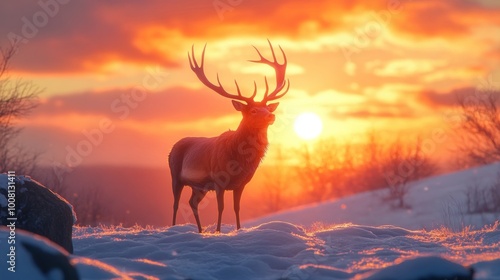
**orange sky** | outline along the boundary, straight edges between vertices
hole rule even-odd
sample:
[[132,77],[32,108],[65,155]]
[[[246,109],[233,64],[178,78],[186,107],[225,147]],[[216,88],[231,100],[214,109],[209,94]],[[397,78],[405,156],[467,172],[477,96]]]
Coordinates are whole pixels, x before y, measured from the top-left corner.
[[[434,1],[430,0],[410,1],[387,0],[383,1],[291,1],[204,1],[113,1],[41,0],[37,1],[3,1],[0,7],[0,46],[6,47],[13,38],[22,40],[20,51],[11,64],[11,75],[29,80],[44,89],[39,108],[19,123],[27,127],[20,141],[43,153],[46,161],[73,165],[86,164],[104,164],[166,166],[166,158],[173,143],[184,136],[213,136],[237,127],[240,117],[229,101],[203,87],[188,67],[187,53],[193,43],[198,56],[206,42],[206,73],[213,81],[217,72],[226,88],[234,91],[232,79],[237,79],[244,92],[251,93],[254,79],[261,91],[264,87],[263,78],[265,74],[272,82],[272,70],[246,61],[257,58],[253,44],[269,57],[268,39],[276,46],[281,45],[288,57],[287,75],[291,83],[290,91],[280,102],[277,121],[270,129],[271,145],[282,144],[288,147],[299,145],[302,141],[293,133],[293,121],[300,112],[312,111],[320,115],[324,123],[323,137],[334,137],[356,141],[367,130],[376,129],[385,135],[408,134],[421,130],[424,138],[431,138],[434,129],[448,130],[450,126],[445,113],[452,111],[455,93],[472,93],[486,81],[498,85],[500,81],[500,6],[498,1]],[[78,156],[72,153],[80,148]]]

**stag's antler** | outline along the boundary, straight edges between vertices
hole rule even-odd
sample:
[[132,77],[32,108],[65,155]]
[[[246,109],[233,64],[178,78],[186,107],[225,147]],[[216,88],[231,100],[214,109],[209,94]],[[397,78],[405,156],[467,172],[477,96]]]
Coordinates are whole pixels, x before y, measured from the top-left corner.
[[[264,58],[257,48],[255,48],[260,57],[260,60],[250,60],[250,62],[261,63],[267,64],[275,69],[276,77],[276,89],[269,93],[269,87],[267,77],[265,77],[265,81],[266,89],[263,100],[260,102],[265,104],[268,101],[279,99],[287,93],[290,84],[289,80],[285,80],[285,76],[287,64],[286,56],[282,48],[279,46],[284,58],[284,64],[278,64],[271,42],[268,40],[273,56],[273,61]],[[220,95],[228,98],[243,101],[248,104],[255,103],[254,99],[257,93],[257,86],[254,80],[254,89],[253,93],[249,98],[242,95],[238,84],[236,80],[234,81],[237,89],[237,95],[227,92],[221,84],[218,73],[217,76],[217,81],[218,85],[211,83],[206,76],[204,72],[204,59],[206,44],[205,45],[202,52],[201,62],[198,66],[194,53],[194,44],[192,47],[192,53],[188,55],[191,69],[197,76],[200,81],[206,86],[216,92]],[[278,93],[286,87],[284,86],[287,85],[286,90],[280,94]]]
[[[289,80],[285,80],[285,76],[287,64],[287,59],[283,49],[279,46],[284,58],[283,64],[278,64],[276,57],[273,47],[270,41],[268,40],[269,45],[273,56],[273,61],[267,60],[269,59],[264,58],[257,48],[253,46],[257,52],[260,57],[260,60],[250,60],[250,62],[261,63],[267,64],[275,69],[276,79],[276,88],[269,95],[269,87],[267,77],[265,77],[265,81],[266,89],[263,100],[261,102],[265,103],[269,101],[278,99],[285,95],[288,91],[290,83]],[[278,94],[285,86],[286,84],[287,86],[286,90],[280,94]]]

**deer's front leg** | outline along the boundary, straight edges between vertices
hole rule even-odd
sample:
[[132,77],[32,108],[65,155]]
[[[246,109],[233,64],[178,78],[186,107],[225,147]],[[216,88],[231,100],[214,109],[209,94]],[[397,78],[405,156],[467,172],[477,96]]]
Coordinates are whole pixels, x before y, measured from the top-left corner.
[[241,197],[243,190],[243,188],[238,188],[233,191],[234,209],[234,210],[236,217],[236,221],[237,229],[240,229],[240,216],[239,218],[240,204]]
[[224,209],[224,194],[225,190],[221,188],[216,188],[216,192],[218,208],[218,219],[216,231],[219,232],[220,232],[221,227],[221,223],[222,213]]

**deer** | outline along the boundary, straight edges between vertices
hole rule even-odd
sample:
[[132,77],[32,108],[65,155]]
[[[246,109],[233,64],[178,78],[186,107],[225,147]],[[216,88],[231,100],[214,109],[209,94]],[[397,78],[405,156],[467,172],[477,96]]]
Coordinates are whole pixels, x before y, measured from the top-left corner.
[[224,191],[233,191],[234,208],[237,230],[241,229],[240,220],[240,202],[243,190],[254,175],[268,148],[267,130],[275,121],[274,113],[278,106],[278,102],[268,104],[268,102],[280,99],[289,91],[290,81],[285,79],[287,60],[285,53],[279,45],[283,58],[283,63],[278,62],[271,42],[268,40],[273,60],[266,59],[257,48],[253,46],[259,56],[259,60],[249,60],[249,62],[265,64],[270,66],[274,69],[276,78],[276,88],[270,92],[267,77],[264,77],[265,89],[262,101],[254,101],[257,94],[257,86],[255,80],[253,94],[249,97],[242,95],[239,85],[235,79],[236,93],[230,93],[224,89],[217,73],[217,84],[210,82],[205,73],[204,68],[205,45],[202,52],[200,65],[196,60],[193,45],[188,56],[190,67],[200,81],[207,87],[223,97],[230,99],[235,110],[241,112],[242,118],[236,130],[229,130],[215,137],[189,137],[183,138],[174,144],[168,156],[168,161],[171,175],[174,200],[173,207],[173,220],[172,225],[176,225],[176,216],[182,191],[185,186],[191,187],[192,191],[189,203],[195,218],[199,233],[203,233],[198,211],[198,205],[209,191],[215,191],[218,210],[218,215],[216,232],[220,232],[222,215],[224,208]]

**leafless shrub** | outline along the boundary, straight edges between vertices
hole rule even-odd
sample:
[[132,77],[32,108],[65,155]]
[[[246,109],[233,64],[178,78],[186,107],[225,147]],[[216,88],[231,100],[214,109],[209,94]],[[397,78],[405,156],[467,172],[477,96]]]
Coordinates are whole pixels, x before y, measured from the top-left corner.
[[297,175],[303,186],[304,197],[307,197],[309,202],[322,201],[328,199],[365,191],[387,188],[390,193],[383,199],[396,202],[395,207],[404,208],[408,206],[405,200],[410,182],[429,176],[437,172],[437,166],[428,154],[424,153],[422,145],[423,141],[419,138],[413,143],[408,142],[404,144],[399,140],[384,145],[375,132],[367,134],[367,141],[356,145],[348,143],[341,144],[331,140],[321,140],[311,147],[305,147],[298,151],[299,159],[299,165],[297,169]]
[[304,187],[303,192],[310,202],[322,201],[334,197],[338,197],[345,194],[347,178],[352,173],[354,162],[352,156],[351,149],[349,144],[338,144],[332,139],[327,140],[321,140],[314,145],[313,148],[306,146],[296,152],[299,159],[299,164],[296,169],[298,177]]
[[40,182],[53,191],[63,197],[72,205],[77,216],[77,225],[82,226],[96,226],[108,222],[112,222],[112,217],[107,216],[104,214],[106,209],[102,189],[95,185],[87,186],[84,188],[76,188],[68,183],[63,176],[58,176],[55,170],[45,167],[43,168],[39,168],[35,174],[35,177],[40,179]]
[[400,140],[393,142],[388,148],[385,157],[382,161],[382,171],[386,179],[386,186],[388,190],[388,196],[385,198],[398,202],[394,206],[398,208],[406,208],[410,206],[406,203],[405,198],[409,189],[409,183],[429,176],[437,172],[437,166],[429,156],[422,152],[422,141],[419,137],[416,142],[412,144],[402,144]]
[[69,199],[73,206],[78,217],[77,225],[81,225],[96,226],[105,222],[109,217],[105,217],[104,214],[106,209],[105,208],[103,199],[101,189],[94,185],[85,188],[84,190],[80,190],[77,192],[73,192],[73,195]]
[[462,232],[471,229],[477,229],[484,225],[494,224],[492,226],[498,225],[498,213],[500,213],[498,197],[497,197],[491,193],[498,193],[500,189],[500,172],[496,181],[488,186],[481,186],[477,181],[471,184],[465,189],[463,193],[458,193],[455,195],[451,195],[443,203],[441,214],[443,218],[443,226],[455,232]]
[[488,186],[481,186],[477,183],[470,185],[465,191],[467,209],[467,213],[471,214],[494,213],[500,213],[500,173],[498,173],[496,179],[493,183]]
[[359,146],[355,153],[359,155],[355,161],[354,174],[350,176],[348,184],[353,191],[354,192],[360,192],[380,189],[386,187],[386,180],[382,171],[383,162],[385,151],[384,152],[385,147],[377,136],[375,131],[371,131],[367,135],[366,143]]
[[266,170],[265,173],[266,181],[263,195],[265,207],[267,212],[275,212],[284,208],[291,204],[286,200],[290,198],[285,195],[290,192],[286,190],[290,188],[290,176],[292,176],[290,169],[288,165],[288,157],[283,151],[282,147],[277,147],[273,166],[271,170]]
[[500,213],[500,174],[499,174],[495,183],[489,188],[491,200],[491,203],[493,207],[494,212],[499,213]]
[[461,200],[457,200],[454,196],[449,196],[448,200],[445,200],[443,204],[441,213],[445,227],[455,232],[459,232],[463,230],[466,226],[467,222],[466,221],[466,217],[467,211],[466,207]]
[[487,189],[480,186],[476,184],[471,184],[473,185],[468,186],[465,192],[466,197],[467,213],[473,214],[477,213],[481,213],[490,212],[490,206],[488,200]]

